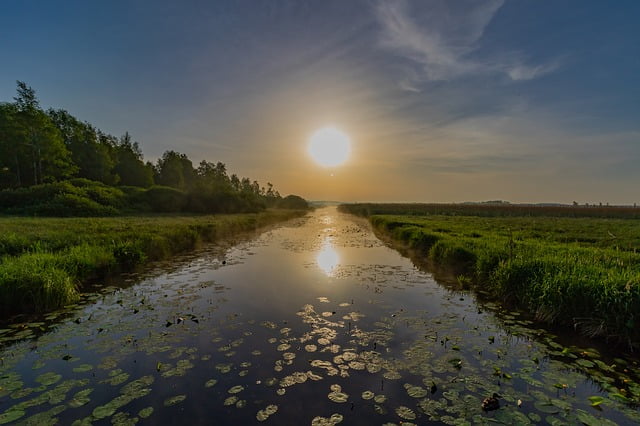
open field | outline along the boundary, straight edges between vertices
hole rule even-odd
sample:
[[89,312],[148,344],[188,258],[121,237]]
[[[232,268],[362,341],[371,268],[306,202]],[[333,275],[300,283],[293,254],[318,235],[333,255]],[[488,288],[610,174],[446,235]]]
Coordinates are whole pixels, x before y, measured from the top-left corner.
[[[574,327],[589,335],[607,336],[634,345],[639,344],[640,279],[640,224],[637,220],[625,219],[546,217],[535,212],[527,217],[517,217],[518,210],[494,216],[451,214],[415,215],[416,211],[427,212],[427,207],[417,209],[410,205],[404,205],[413,215],[370,215],[369,219],[375,229],[390,236],[436,264],[452,268],[461,284],[472,284],[479,290],[508,304],[529,311],[540,320]],[[403,205],[370,205],[364,210],[361,205],[343,205],[341,210],[366,216],[368,211],[402,211]]]
[[578,217],[640,219],[640,208],[628,206],[598,206],[594,205],[586,206],[539,205],[531,204],[487,203],[454,204],[438,203],[359,203],[357,204],[348,204],[346,208],[351,213],[366,216],[385,214],[410,215],[435,215],[496,217]]
[[81,283],[115,271],[130,269],[143,262],[167,258],[173,254],[195,248],[201,243],[214,241],[234,234],[254,230],[260,227],[301,215],[304,211],[286,210],[268,210],[260,213],[206,216],[159,216],[100,218],[0,218],[0,315],[5,316],[15,313],[48,311],[75,301],[78,297],[78,290]]

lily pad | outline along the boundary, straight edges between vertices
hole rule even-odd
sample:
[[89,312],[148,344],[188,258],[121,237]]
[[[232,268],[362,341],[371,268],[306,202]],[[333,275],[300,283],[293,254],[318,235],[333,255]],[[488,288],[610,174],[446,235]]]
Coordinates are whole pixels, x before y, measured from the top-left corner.
[[560,410],[560,409],[549,401],[550,402],[537,401],[534,405],[535,408],[540,411],[547,414],[555,414],[561,411]]
[[373,392],[369,391],[364,391],[361,396],[364,400],[368,400],[373,399],[375,395]]
[[154,408],[152,407],[147,407],[142,409],[138,412],[138,416],[143,419],[145,419],[151,416],[154,410]]
[[422,398],[426,397],[429,393],[428,390],[423,388],[419,386],[409,386],[407,389],[407,394],[412,397],[415,398]]
[[408,420],[412,420],[416,419],[416,415],[414,411],[410,408],[405,406],[399,406],[399,407],[395,409],[396,414],[403,419]]
[[90,388],[78,392],[72,397],[68,404],[72,408],[78,408],[82,406],[87,404],[90,400],[89,396],[94,389]]
[[278,408],[277,405],[270,405],[265,408],[266,409],[260,410],[258,411],[256,415],[256,419],[261,422],[266,421],[269,417],[277,412]]
[[79,373],[83,373],[89,371],[93,369],[93,366],[89,364],[82,364],[78,366],[74,368],[73,367],[73,372]]
[[228,406],[236,404],[237,400],[238,402],[238,397],[234,395],[225,399],[224,403],[223,404],[224,406]]
[[48,386],[57,382],[62,378],[62,375],[57,373],[52,372],[48,372],[41,375],[36,378],[35,380],[39,383],[43,385]]
[[25,411],[24,410],[16,409],[9,409],[0,415],[0,424],[6,424],[14,421],[24,416],[25,415]]
[[240,385],[235,385],[237,386],[234,386],[228,390],[228,393],[232,394],[236,394],[244,390],[244,386]]
[[183,395],[178,395],[165,399],[164,404],[165,407],[169,407],[178,404],[182,402],[186,399],[186,395],[182,394]]
[[592,396],[588,398],[590,402],[592,407],[594,407],[598,406],[603,403],[605,399],[603,397],[599,396]]
[[348,398],[348,394],[339,391],[337,392],[335,391],[328,394],[328,398],[333,402],[338,403],[343,403],[347,402]]

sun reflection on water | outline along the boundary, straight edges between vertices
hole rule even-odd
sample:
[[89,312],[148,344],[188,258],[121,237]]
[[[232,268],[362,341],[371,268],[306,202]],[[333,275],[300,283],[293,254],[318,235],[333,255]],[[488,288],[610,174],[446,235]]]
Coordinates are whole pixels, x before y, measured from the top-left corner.
[[316,258],[317,263],[320,269],[329,277],[333,276],[333,274],[340,261],[340,257],[334,248],[330,240],[325,240]]
[[329,225],[333,224],[334,220],[332,216],[328,215],[327,215],[320,217],[320,223],[324,225]]

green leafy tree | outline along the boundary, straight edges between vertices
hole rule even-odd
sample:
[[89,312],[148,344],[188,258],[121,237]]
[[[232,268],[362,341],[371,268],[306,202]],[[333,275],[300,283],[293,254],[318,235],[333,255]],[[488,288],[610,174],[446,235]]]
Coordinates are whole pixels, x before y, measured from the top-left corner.
[[102,135],[101,137],[107,144],[106,140],[110,140],[114,147],[116,160],[116,164],[113,171],[118,175],[120,184],[129,186],[148,187],[154,184],[153,172],[153,168],[143,162],[143,155],[137,142],[133,142],[128,132],[119,140],[109,135]]
[[[65,146],[60,133],[48,115],[40,109],[39,103],[34,90],[23,82],[17,81],[17,95],[14,99],[13,107],[3,108],[3,122],[0,126],[6,129],[8,136],[7,140],[2,141],[3,151],[8,151],[9,162],[13,162],[12,172],[16,186],[29,186],[71,177],[77,170],[73,163],[69,152]],[[7,148],[6,144],[15,144]]]
[[20,187],[22,183],[21,168],[21,158],[24,155],[21,151],[21,144],[25,137],[23,128],[18,125],[17,118],[18,110],[15,104],[7,103],[2,103],[0,106],[0,188]]
[[102,182],[108,185],[115,185],[119,180],[119,176],[114,172],[115,162],[115,145],[108,139],[99,140],[98,131],[90,124],[86,122],[81,122],[66,111],[61,109],[55,110],[50,108],[48,115],[60,132],[66,146],[71,153],[72,160],[78,168],[77,176],[88,179]]
[[158,161],[156,167],[156,183],[182,190],[193,188],[196,180],[196,174],[194,169],[192,163],[185,154],[181,154],[173,150],[166,151]]

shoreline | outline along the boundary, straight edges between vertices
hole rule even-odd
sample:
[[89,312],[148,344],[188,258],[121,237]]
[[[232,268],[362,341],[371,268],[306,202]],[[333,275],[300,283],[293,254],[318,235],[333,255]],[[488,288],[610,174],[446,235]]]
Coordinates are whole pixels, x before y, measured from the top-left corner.
[[79,300],[79,290],[84,286],[109,276],[132,270],[146,262],[166,259],[174,255],[190,251],[205,243],[209,243],[246,232],[250,232],[307,214],[304,210],[270,210],[258,213],[196,216],[143,216],[104,218],[41,218],[1,217],[0,222],[5,230],[0,242],[0,318],[5,321],[16,315],[48,312]]

